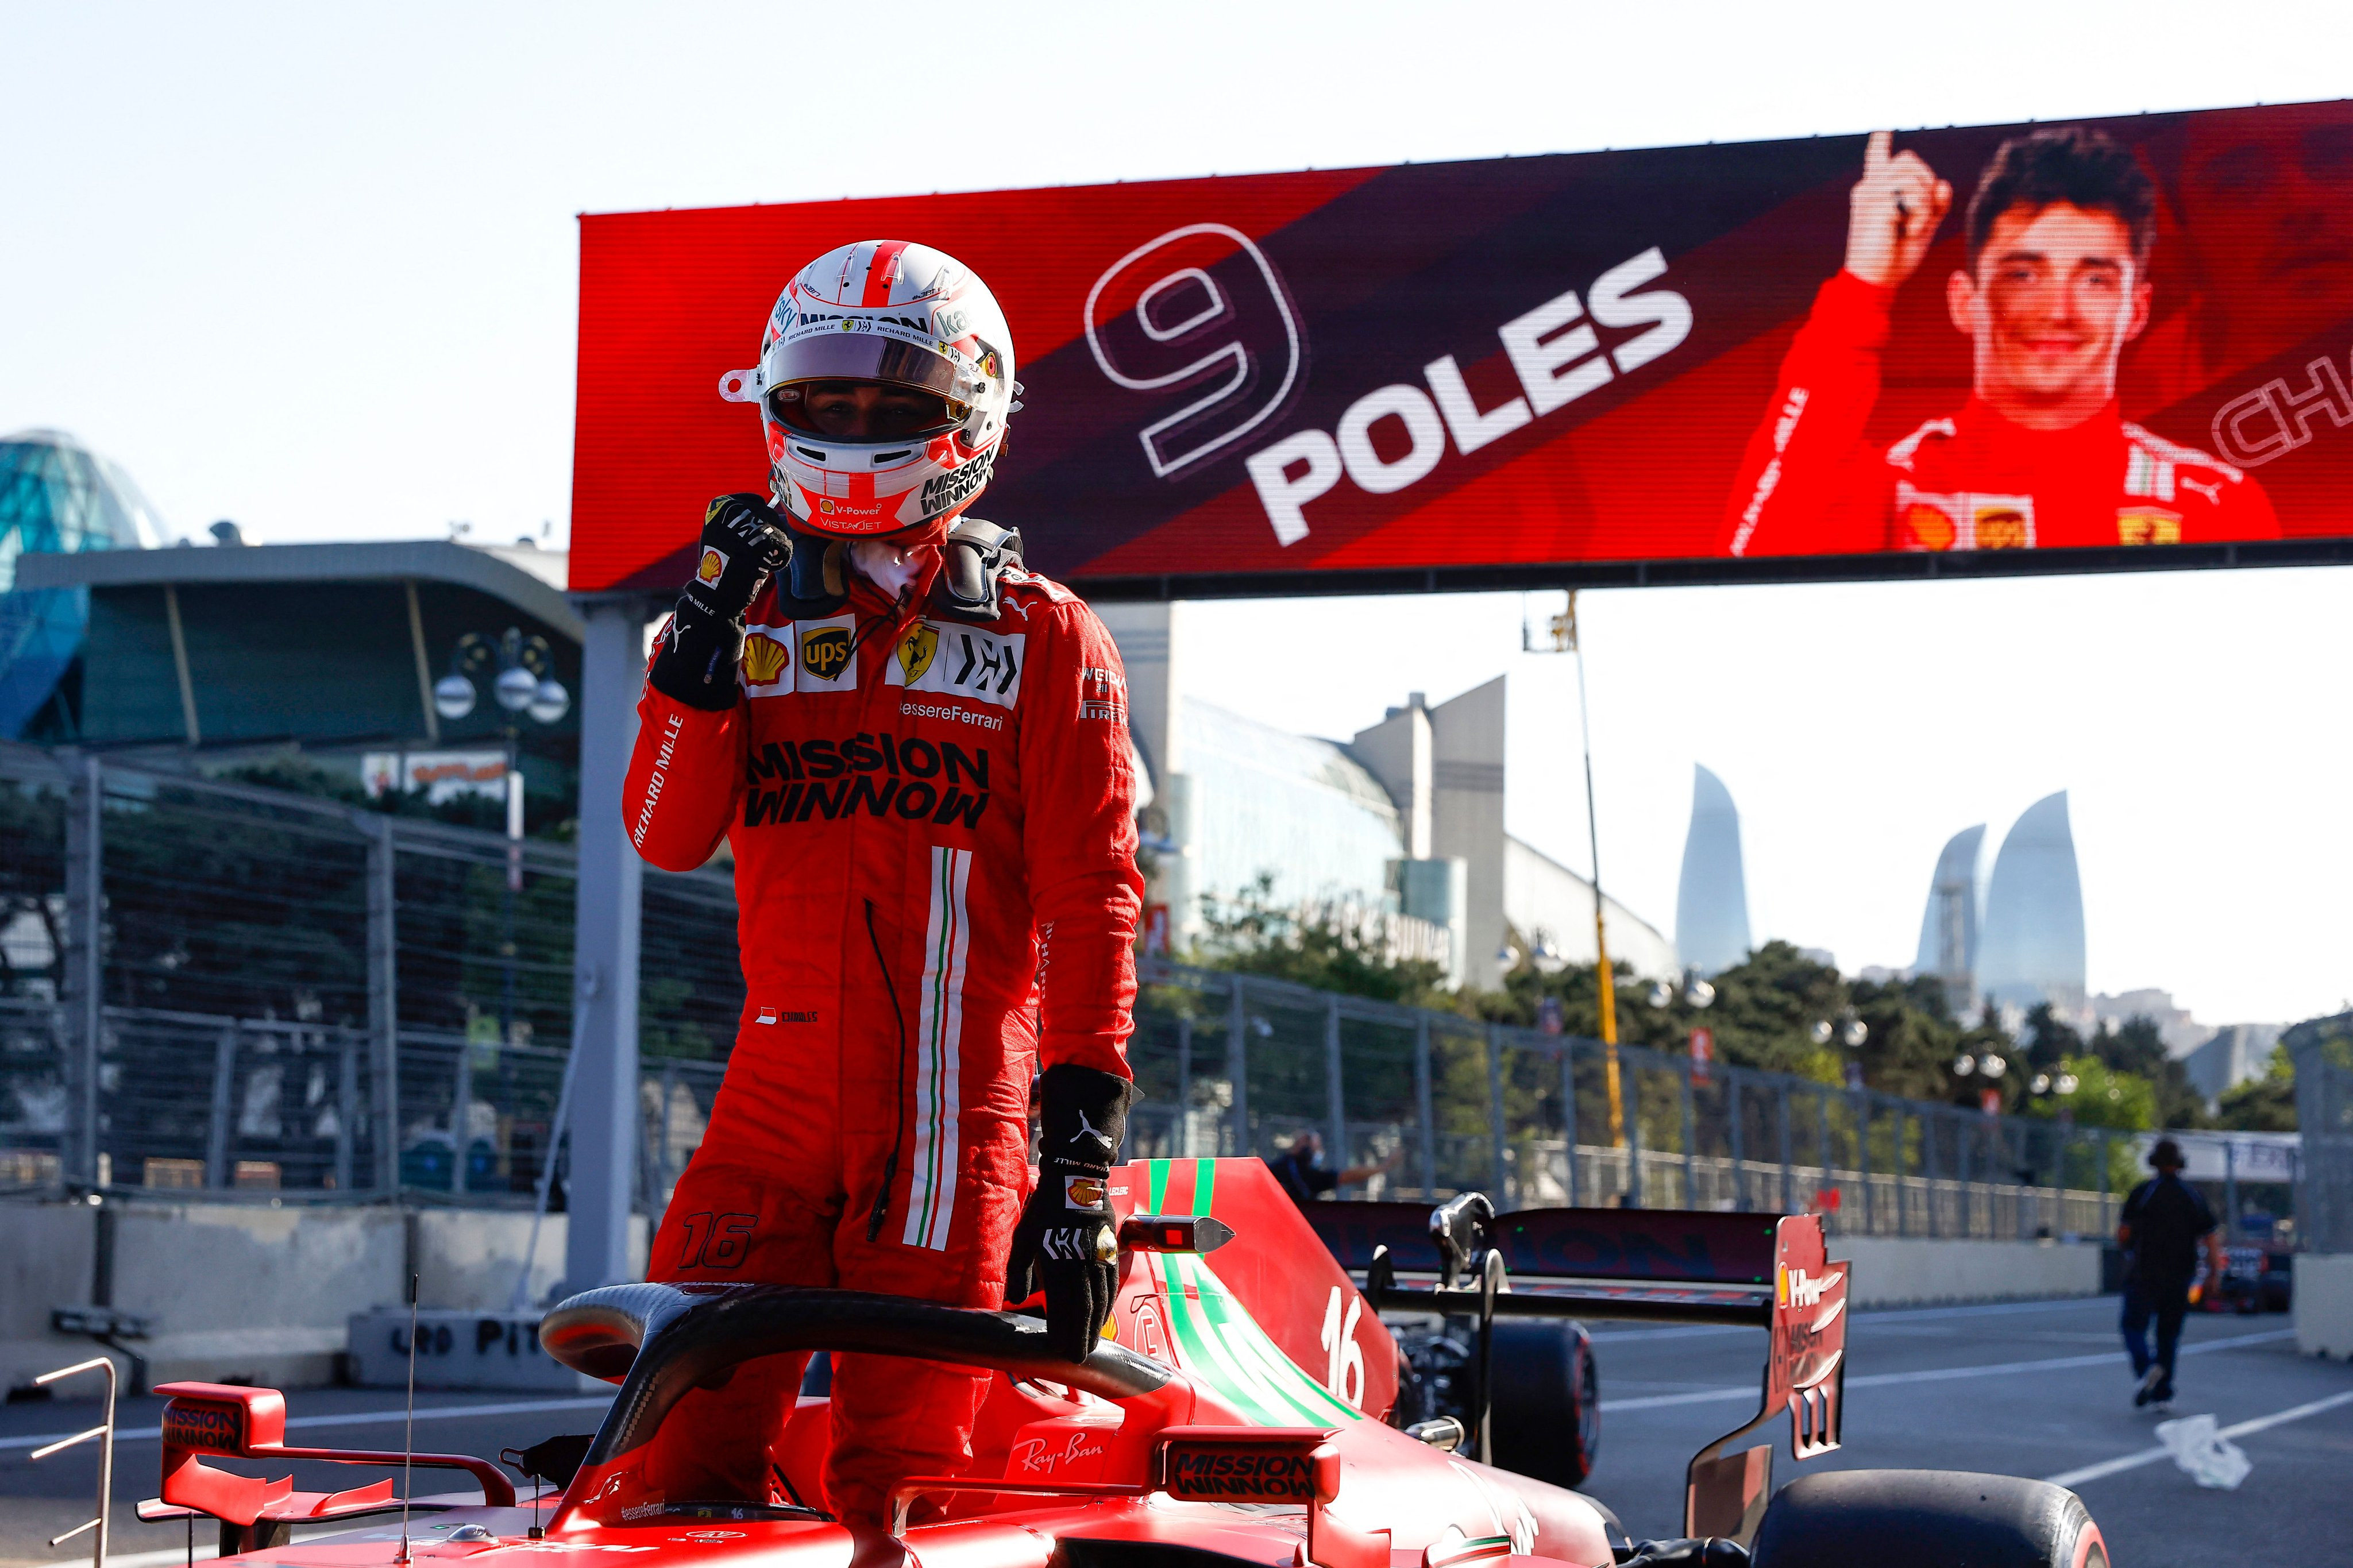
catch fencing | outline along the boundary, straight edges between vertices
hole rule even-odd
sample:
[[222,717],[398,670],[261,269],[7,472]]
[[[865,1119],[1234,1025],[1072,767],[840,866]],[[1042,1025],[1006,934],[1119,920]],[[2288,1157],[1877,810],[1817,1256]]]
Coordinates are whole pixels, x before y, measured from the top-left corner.
[[1334,1167],[1374,1167],[1365,1195],[1420,1200],[1478,1187],[1509,1206],[1584,1205],[1820,1212],[1844,1234],[1997,1239],[2108,1233],[2120,1195],[2115,1175],[2129,1160],[2131,1137],[2038,1118],[2000,1116],[1619,1046],[1620,1137],[1609,1131],[1609,1049],[1600,1042],[1492,1024],[1229,973],[1156,965],[1147,970],[1129,1057],[1145,1097],[1130,1117],[1130,1156],[1275,1154],[1302,1131],[1315,1130]]
[[[0,1189],[75,1184],[372,1196],[401,1191],[462,1201],[529,1203],[543,1170],[571,1035],[575,855],[569,844],[521,840],[304,796],[18,746],[0,746]],[[700,1136],[742,1009],[732,879],[723,869],[676,876],[647,870],[641,1028],[641,1192],[665,1194]]]
[[[571,1033],[575,858],[571,846],[453,827],[346,805],[22,746],[0,752],[0,1188],[107,1185],[528,1204],[544,1168]],[[1226,973],[1147,965],[1130,1057],[1146,1097],[1131,1121],[1132,1155],[1271,1154],[1313,1126],[1338,1165],[1377,1165],[1368,1195],[1426,1198],[1479,1186],[1510,1205],[1575,1204],[1823,1212],[1848,1233],[2008,1238],[2108,1231],[2129,1139],[2036,1118],[2000,1117],[1630,1047],[1616,1050],[1623,1136],[1611,1136],[1604,1046]],[[723,868],[676,876],[647,869],[642,922],[639,1203],[658,1211],[702,1133],[742,1007],[732,876]]]
[[2320,1253],[2353,1253],[2353,1072],[2328,1060],[2324,1045],[2315,1042],[2294,1052],[2300,1148],[2299,1165],[2303,1189],[2298,1198],[2298,1221],[2305,1248]]

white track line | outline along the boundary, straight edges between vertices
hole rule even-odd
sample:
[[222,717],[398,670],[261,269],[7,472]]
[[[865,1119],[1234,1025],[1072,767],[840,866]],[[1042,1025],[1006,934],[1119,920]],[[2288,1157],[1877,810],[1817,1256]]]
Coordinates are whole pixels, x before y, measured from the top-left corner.
[[[2228,1440],[2306,1418],[2353,1402],[2353,1389],[2342,1393],[2221,1429],[2219,1436]],[[2051,1484],[2070,1488],[2169,1458],[2169,1450],[2158,1447],[2043,1479]]]
[[[603,1408],[610,1404],[611,1395],[575,1398],[490,1403],[477,1405],[428,1406],[416,1410],[414,1418],[418,1422],[533,1413]],[[306,1415],[286,1419],[286,1429],[295,1429],[399,1423],[407,1417],[406,1410],[391,1410]],[[70,1433],[56,1433],[0,1438],[0,1451],[39,1447]],[[116,1444],[160,1440],[161,1426],[134,1429],[117,1429]]]
[[[1846,1378],[1847,1390],[2063,1370],[2119,1364],[2123,1354],[2121,1345],[2116,1351],[2059,1358],[1897,1372]],[[1758,1398],[1758,1388],[1755,1384],[1600,1402],[1603,1413],[1641,1410],[1721,1401]],[[2280,1330],[2180,1346],[2178,1354],[2188,1355],[2235,1349],[2292,1338],[2294,1330]]]

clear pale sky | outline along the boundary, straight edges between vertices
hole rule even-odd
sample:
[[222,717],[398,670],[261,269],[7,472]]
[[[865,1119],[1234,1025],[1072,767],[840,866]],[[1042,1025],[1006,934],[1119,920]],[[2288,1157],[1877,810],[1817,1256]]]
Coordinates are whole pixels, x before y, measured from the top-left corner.
[[[1699,6],[1187,5],[1180,8],[1023,5],[844,14],[779,5],[33,5],[0,3],[11,68],[0,105],[0,428],[64,426],[129,467],[177,532],[231,516],[259,542],[436,535],[464,519],[480,540],[565,530],[570,477],[577,213],[1454,158],[2340,97],[2353,88],[2353,9],[2339,4]],[[2353,995],[2345,574],[2271,572],[2007,583],[1630,592],[1587,596],[1605,879],[1630,904],[1669,928],[1694,760],[1722,773],[1743,811],[1755,931],[1833,950],[1844,967],[1910,962],[1935,851],[1950,831],[1983,820],[1996,838],[2031,799],[2071,789],[2095,990],[2164,985],[2209,1021],[2300,1018]],[[1292,727],[1345,737],[1413,689],[1441,698],[1508,669],[1514,683],[1510,815],[1514,830],[1580,869],[1587,864],[1568,666],[1518,654],[1519,600],[1511,596],[1207,606],[1194,618],[1198,687],[1215,700]]]

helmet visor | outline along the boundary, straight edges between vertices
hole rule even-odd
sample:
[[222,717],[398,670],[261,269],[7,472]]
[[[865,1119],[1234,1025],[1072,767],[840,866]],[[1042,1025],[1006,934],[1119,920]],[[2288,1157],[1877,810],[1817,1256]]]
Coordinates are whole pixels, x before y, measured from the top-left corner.
[[968,416],[969,407],[925,391],[889,382],[824,380],[797,383],[773,390],[765,398],[770,417],[796,435],[837,443],[871,443],[924,439],[959,427]]
[[815,332],[771,344],[763,356],[763,384],[771,390],[803,382],[827,380],[882,382],[913,388],[956,402],[973,402],[980,384],[956,360],[931,347],[874,333]]

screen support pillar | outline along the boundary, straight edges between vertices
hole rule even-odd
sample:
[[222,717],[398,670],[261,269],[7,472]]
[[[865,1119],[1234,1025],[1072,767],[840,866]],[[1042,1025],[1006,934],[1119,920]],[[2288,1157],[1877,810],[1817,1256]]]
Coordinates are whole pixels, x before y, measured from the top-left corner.
[[572,1115],[565,1285],[573,1292],[635,1279],[629,1228],[638,1160],[638,981],[642,864],[628,837],[622,818],[622,790],[637,730],[636,704],[644,668],[644,605],[633,596],[578,601],[586,623],[582,668],[578,858],[575,953],[577,1068]]

